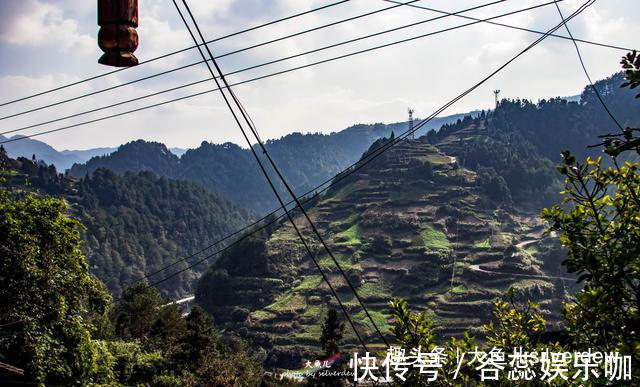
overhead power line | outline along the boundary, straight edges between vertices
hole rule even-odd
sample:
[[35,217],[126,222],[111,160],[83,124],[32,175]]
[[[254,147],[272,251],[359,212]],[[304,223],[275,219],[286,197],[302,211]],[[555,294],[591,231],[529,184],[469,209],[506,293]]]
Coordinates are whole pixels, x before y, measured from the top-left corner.
[[[282,58],[247,67],[225,74],[225,76],[234,75],[243,72],[266,66],[348,44],[426,23],[445,18],[449,16],[454,15],[475,10],[507,1],[508,0],[498,0],[492,2],[458,11],[448,15],[436,17],[362,36],[292,55]],[[197,81],[165,90],[153,93],[97,108],[59,118],[6,131],[0,133],[2,135],[28,129],[72,118],[106,109],[184,88],[207,82],[209,78]],[[65,103],[91,96],[120,87],[132,84],[141,81],[203,63],[211,60],[204,57],[204,60],[195,62],[156,74],[129,82],[54,103],[36,108],[17,113],[0,118],[2,120],[38,111],[49,107],[58,106]],[[213,57],[217,59],[249,49],[254,47],[258,47],[281,39],[274,40]],[[398,5],[382,9],[386,10],[407,4],[408,3],[401,3]],[[381,10],[359,15],[359,17],[381,11]],[[311,31],[316,29],[306,30]]]
[[[519,30],[540,34],[544,34],[544,32],[491,21],[487,19],[481,19],[461,14],[465,12],[501,2],[497,1],[454,13],[439,10],[414,4],[417,0],[409,1],[404,3],[396,0],[382,0],[396,5],[327,24],[258,44],[222,54],[215,58],[218,59],[296,36],[345,22],[405,5],[442,14],[446,16],[454,16]],[[204,62],[198,61],[130,81],[53,103],[6,116],[0,118],[2,120],[30,113],[71,102],[105,92],[178,71],[198,65]],[[396,29],[385,31],[305,52],[239,70],[228,75],[249,70],[327,49],[396,30]],[[122,104],[118,103],[101,108],[94,109],[86,113],[80,113],[50,121],[12,130],[4,133],[9,133],[24,129],[40,126],[48,123],[55,122]],[[580,42],[619,50],[634,51],[632,49],[580,39],[574,39]],[[204,82],[198,81],[171,89],[169,91]],[[555,37],[570,40],[570,38],[562,35],[551,34]],[[404,26],[398,29],[409,27],[426,21]],[[162,95],[161,91],[147,96]],[[225,37],[209,41],[211,42],[222,39]],[[113,71],[122,71],[126,68]],[[194,46],[188,49],[196,48]],[[435,20],[440,18],[429,19]]]
[[[634,51],[634,49],[622,47],[622,46],[596,42],[588,40],[569,37],[562,35],[554,34],[550,34],[547,36],[569,40],[586,44],[619,50],[627,51]],[[485,23],[517,30],[543,35],[546,33],[544,32],[527,28],[481,19],[465,15],[455,14],[456,17],[471,20],[483,21]],[[405,4],[409,7],[415,8],[448,15],[452,15],[451,13],[428,7],[415,4]],[[383,0],[383,1],[396,4],[401,4],[401,2],[397,0]],[[559,2],[563,0],[558,0]]]
[[[388,342],[376,325],[358,294],[338,262],[330,251],[300,202],[268,152],[247,112],[224,77],[223,73],[208,46],[204,46],[215,68],[232,99],[261,149],[282,183],[295,201],[298,208],[303,213],[309,224],[349,286],[352,292],[359,302],[368,318],[376,331],[388,347]],[[365,350],[367,347],[358,332],[345,307],[323,271],[290,213],[286,208],[284,202],[252,145],[251,141],[247,135],[224,91],[220,86],[212,69],[207,63],[208,68],[222,95],[226,104],[233,116],[264,176],[281,206],[284,210],[291,224],[310,257],[328,285]],[[182,1],[195,27],[200,39],[204,41],[204,37],[186,1]],[[185,26],[189,29],[188,23],[183,19]],[[206,60],[204,53],[200,50],[201,56]],[[196,44],[197,40],[189,30]],[[179,12],[179,8],[173,0]]]
[[[80,99],[110,91],[123,87],[185,69],[201,64],[204,61],[198,61],[171,69],[123,83],[67,99],[5,116],[0,117],[0,120],[11,118],[72,102]],[[400,3],[400,4],[361,14],[351,17],[301,31],[283,36],[246,47],[228,52],[217,56],[214,58],[219,59],[285,40],[351,21],[400,7],[406,3]],[[413,3],[421,0],[410,0],[407,3]],[[122,71],[122,69],[113,71]],[[196,48],[195,46],[188,49]],[[210,43],[217,40],[207,42]]]
[[[199,46],[198,50],[202,56],[208,69],[220,92],[226,104],[244,137],[263,174],[296,232],[303,245],[323,279],[328,286],[333,296],[336,300],[365,351],[368,351],[367,347],[350,316],[331,283],[314,256],[311,250],[281,198],[251,143],[246,133],[211,67],[207,61],[204,53]],[[222,72],[207,45],[204,45],[216,69],[227,89],[236,102],[233,92],[223,76]],[[176,1],[172,0],[175,6],[188,31],[197,46],[198,42],[182,13]],[[202,41],[205,41],[202,33],[185,0],[182,0]],[[242,107],[239,111],[243,112]],[[263,150],[266,156],[266,150]]]
[[[309,14],[335,6],[349,2],[351,0],[343,0],[328,4],[306,11],[302,12],[265,23],[248,28],[210,40],[206,43],[212,43],[236,36],[285,21]],[[74,82],[31,95],[2,103],[0,103],[0,107],[30,99],[81,84],[127,70],[129,68],[125,67],[94,76],[89,77],[79,81]],[[140,62],[136,67],[148,63],[169,57],[195,48],[195,46],[191,46]]]
[[[517,54],[504,64],[477,83],[450,101],[434,112],[411,129],[407,130],[388,142],[375,149],[360,160],[347,167],[327,181],[332,181],[336,183],[346,178],[369,163],[395,145],[415,132],[435,118],[435,117],[486,82],[518,58],[538,44],[548,36],[559,29],[563,24],[563,22],[551,29],[546,33]],[[217,251],[202,259],[160,281],[154,283],[154,285],[162,282],[194,267],[221,252]],[[565,20],[570,20],[582,12],[588,7],[593,4],[596,0],[589,0],[580,7]],[[319,191],[316,190],[328,182],[324,182],[315,188],[300,196],[305,196],[312,192],[316,191],[316,195],[307,200],[309,200],[331,187],[327,187]],[[240,240],[266,227],[266,225],[240,237]],[[229,246],[225,247],[226,250],[239,241],[235,241]],[[266,216],[274,214],[282,208],[279,208]],[[292,201],[286,204],[290,204],[294,201]]]
[[[329,58],[264,75],[231,84],[230,86],[235,86],[260,80],[330,62],[369,52],[407,42],[474,25],[484,21],[504,17],[550,5],[555,2],[551,1],[522,9],[506,13],[489,18],[459,25],[384,44],[353,52]],[[19,137],[0,141],[0,144],[11,142],[69,129],[88,124],[94,123],[140,111],[191,98],[220,90],[216,88],[146,106],[119,113],[114,114],[74,124]],[[140,99],[161,94],[163,92],[157,92],[149,95],[95,109],[90,112],[92,112],[127,103],[136,101]],[[169,89],[169,91],[173,91],[185,87],[205,82],[208,79],[198,81],[185,85]],[[246,70],[242,69],[224,75],[234,74]],[[13,130],[0,133],[5,134],[17,131]],[[260,65],[250,67],[253,68],[260,67]]]
[[[374,328],[388,347],[389,345],[383,334],[379,330],[353,285],[339,263],[335,258],[311,219],[273,160],[262,142],[252,121],[224,77],[223,73],[217,63],[207,45],[205,47],[221,79],[255,138],[263,153],[287,190],[294,200],[318,239],[325,249],[349,286],[352,292],[359,302]],[[263,173],[280,204],[284,209],[286,214],[304,246],[316,265],[319,271],[323,272],[319,266],[305,240],[283,202],[278,191],[273,184],[245,131],[223,90],[217,80],[215,75],[210,66],[206,63],[226,103]],[[203,35],[185,0],[182,0],[201,39],[204,40]],[[511,62],[507,62],[504,66],[485,79],[485,81],[495,74]],[[344,306],[340,303],[347,318],[350,318]],[[468,90],[469,93],[479,86],[484,81]],[[188,23],[183,19],[186,27],[189,29]],[[357,332],[350,319],[349,320],[357,335]],[[538,39],[538,42],[543,40],[546,35]],[[514,60],[523,53],[527,51],[527,49],[513,59]],[[205,60],[204,54],[200,49],[200,52]],[[335,294],[336,299],[340,302],[337,294]],[[190,30],[189,31],[193,38],[197,42]],[[366,345],[361,341],[366,350]],[[328,279],[326,284],[330,285]],[[174,1],[179,12],[179,8]],[[562,23],[557,27],[561,27]]]
[[[358,162],[347,168],[338,174],[341,178],[345,178],[364,166],[395,145],[414,133],[428,122],[461,99],[479,87],[505,68],[511,63],[545,39],[550,34],[554,32],[567,22],[582,12],[588,7],[593,4],[596,0],[590,0],[585,3],[561,23],[551,29],[545,34],[529,45],[501,66],[473,86],[466,90],[424,119],[416,126],[406,131],[399,136],[385,144],[371,153],[369,158],[363,162]],[[164,279],[153,284],[154,286],[178,274],[191,268],[212,256],[213,254],[191,265],[187,268],[175,273]],[[246,234],[233,243],[232,245],[247,237],[256,231]],[[364,342],[360,340],[362,345],[366,348]],[[231,245],[224,248],[226,249],[231,247]],[[350,167],[357,166],[354,168]],[[219,252],[213,253],[218,254]]]
[[[598,99],[601,104],[609,116],[621,131],[625,131],[622,126],[612,113],[603,99],[601,95],[595,86],[589,74],[583,59],[579,48],[571,32],[567,23],[565,23],[564,26],[567,32],[575,47],[577,54],[579,60],[582,68],[591,87]],[[560,8],[556,2],[555,5],[561,18],[564,22],[564,17]]]

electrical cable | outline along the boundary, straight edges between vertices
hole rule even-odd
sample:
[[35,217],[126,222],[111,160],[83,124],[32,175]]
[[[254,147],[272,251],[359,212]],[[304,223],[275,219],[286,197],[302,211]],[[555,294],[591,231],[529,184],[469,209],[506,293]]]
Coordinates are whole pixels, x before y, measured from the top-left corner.
[[[349,2],[351,0],[342,0],[306,11],[285,17],[272,21],[251,27],[210,40],[206,43],[212,43],[249,32],[284,21],[292,19],[318,11]],[[57,91],[87,82],[107,76],[129,69],[129,67],[124,67],[101,74],[89,77],[84,79],[31,95],[2,103],[0,103],[0,107],[8,105]],[[153,62],[157,60],[162,59],[196,48],[195,45],[187,48],[182,49],[172,52],[140,62],[136,67],[148,63]]]
[[[221,75],[221,79],[236,104],[240,109],[240,112],[253,134],[266,158],[291,196],[311,227],[314,233],[323,246],[325,250],[329,255],[360,304],[372,325],[387,347],[389,347],[389,343],[384,336],[375,323],[364,303],[341,266],[334,256],[305,210],[303,206],[271,157],[257,133],[257,129],[252,124],[252,120],[248,118],[245,110],[224,77],[223,73],[217,63],[207,45],[204,45],[217,71]],[[252,146],[251,142],[245,133],[243,128],[225,96],[225,100],[246,140],[262,170],[266,178],[270,181],[270,179],[260,160]],[[204,40],[203,35],[186,1],[182,0],[201,39]],[[290,214],[286,212],[291,223],[296,229],[301,240],[306,245],[303,237]],[[279,194],[271,182],[270,183],[271,187],[279,202],[284,208],[284,203]],[[306,247],[310,255],[312,254],[310,249]],[[213,77],[215,78],[213,71],[211,71]],[[224,90],[220,91],[224,96]]]
[[[345,54],[303,65],[260,76],[231,84],[230,86],[234,86],[256,81],[314,66],[357,55],[411,41],[462,28],[480,23],[482,21],[477,21],[468,23],[396,41]],[[0,141],[0,144],[11,142],[69,129],[88,124],[98,122],[136,112],[191,98],[220,90],[216,88],[184,96],[154,104],[106,116],[99,118],[70,125],[55,129],[48,130],[17,138]],[[537,5],[495,16],[484,20],[485,21],[507,16],[553,4],[553,2],[548,2]],[[149,95],[118,103],[104,107],[105,108],[135,101],[141,99],[160,94],[163,92],[158,92]],[[170,89],[170,91],[176,90],[191,85],[205,82],[207,80],[200,80],[200,81]],[[0,135],[16,131],[15,129],[10,131],[1,132]]]
[[[368,158],[372,159],[378,156],[378,151],[382,148],[377,148],[369,153],[362,159],[350,165],[337,174],[310,190],[299,196],[303,198],[315,191],[313,196],[304,201],[306,203],[331,187],[329,186],[319,191],[319,188],[330,183],[336,183],[344,179],[356,171],[363,167],[369,162]],[[165,267],[147,275],[142,278],[148,278],[181,262],[189,259],[201,253],[231,237],[256,225],[270,216],[274,215],[283,208],[278,208],[257,221],[242,228],[226,236],[214,243],[200,250]],[[414,129],[418,129],[432,119],[426,118]],[[258,230],[258,231],[282,218],[284,215],[281,216]],[[196,265],[201,263],[217,253],[211,255],[196,263]],[[409,136],[408,131],[398,137]],[[288,205],[293,203],[293,199],[286,204]],[[194,265],[184,270],[191,269]],[[411,130],[411,133],[416,132]]]
[[[621,131],[625,131],[622,126],[612,113],[604,101],[601,95],[595,86],[589,74],[583,59],[579,48],[571,32],[567,23],[564,24],[564,25],[568,34],[574,45],[582,68],[591,87],[601,104],[609,116]],[[556,2],[555,5],[562,20],[564,21],[564,17],[560,8]]]
[[[203,61],[198,61],[144,77],[95,91],[46,105],[41,106],[24,111],[0,117],[0,121],[3,120],[31,113],[70,102],[133,84],[184,69],[203,63]],[[343,23],[399,7],[406,3],[402,3],[399,5],[395,5],[362,14],[352,17],[305,30],[266,41],[219,55],[214,58],[219,59],[253,49],[261,47],[322,29],[334,26]],[[417,2],[422,0],[412,0],[407,3]]]
[[[408,136],[414,133],[423,126],[443,111],[476,89],[505,68],[511,63],[545,39],[550,34],[554,32],[567,22],[582,12],[588,7],[593,4],[597,0],[589,0],[580,7],[566,19],[556,26],[552,28],[544,35],[539,38],[480,81],[444,105],[429,116],[421,121],[417,126],[406,131],[400,136],[390,141],[382,147],[375,151],[377,153],[364,163],[357,164],[357,169],[352,170],[349,167],[345,177],[355,172],[355,170],[361,168],[375,158]],[[299,234],[303,242],[304,238]],[[301,209],[303,208],[298,204]],[[295,227],[293,220],[292,223]],[[363,345],[365,344],[361,341]]]
[[[314,256],[311,250],[281,198],[278,192],[261,162],[233,109],[226,95],[220,85],[204,54],[198,45],[198,49],[203,58],[217,86],[220,90],[224,100],[235,120],[249,146],[265,177],[292,225],[310,257],[324,280],[327,284],[333,296],[338,303],[353,330],[364,349],[368,352],[367,346],[360,335],[344,305]],[[188,31],[197,46],[198,42],[182,13],[176,1],[172,0],[175,6]],[[202,40],[204,40],[199,28],[185,1],[182,0]],[[220,70],[207,45],[203,45],[207,50],[219,74],[223,74]],[[229,87],[223,76],[222,78],[228,88]]]
[[[445,18],[449,16],[471,11],[506,1],[508,0],[499,0],[458,11],[449,15],[436,17],[366,35],[292,55],[278,59],[247,67],[227,73],[225,76],[233,75],[258,68],[311,54],[374,37],[437,20]],[[118,106],[173,91],[203,83],[209,81],[209,78],[201,80],[123,101],[63,117],[2,132],[0,134],[3,135],[44,125],[72,118]],[[2,120],[38,111],[49,107],[56,106],[124,86],[128,85],[157,76],[165,74],[203,63],[211,59],[206,59],[199,61],[154,75],[79,96],[47,105],[0,118]],[[216,59],[252,48],[267,44],[262,42],[261,44],[243,49],[234,51],[214,57]],[[400,3],[400,4],[383,10],[397,7],[409,3]],[[288,35],[289,38],[296,35]]]
[[[548,36],[569,40],[573,40],[577,42],[624,51],[634,51],[634,49],[603,43],[596,42],[588,40],[575,38],[573,39],[563,35],[551,34]],[[545,34],[544,32],[527,28],[492,21],[484,20],[484,23],[495,25],[517,30],[543,35]],[[451,15],[451,13],[444,11],[432,8],[414,4],[405,4],[409,7],[426,10],[437,13]],[[464,18],[470,20],[483,20],[481,19],[465,15],[454,15],[460,18]],[[399,0],[384,0],[383,1],[396,4],[402,4]]]

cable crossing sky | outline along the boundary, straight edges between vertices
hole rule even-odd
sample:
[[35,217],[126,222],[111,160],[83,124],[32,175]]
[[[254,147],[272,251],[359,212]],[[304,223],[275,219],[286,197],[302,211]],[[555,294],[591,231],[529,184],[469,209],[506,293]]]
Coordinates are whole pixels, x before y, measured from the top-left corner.
[[[264,75],[233,83],[231,87],[260,80],[310,67],[361,54],[407,42],[466,27],[486,21],[519,13],[553,4],[555,2],[549,2],[502,14],[485,19],[464,24],[384,44],[326,59],[295,67]],[[19,137],[5,140],[0,143],[6,143],[69,129],[84,125],[98,122],[132,113],[141,111],[217,91],[217,88],[188,95],[142,107],[82,122]],[[91,113],[133,102],[206,82],[209,78],[201,80],[139,97],[82,112],[36,124],[1,132],[0,135],[11,133]],[[225,74],[230,75],[238,73],[307,54],[346,43],[342,42],[332,45],[261,64],[238,70]],[[352,40],[358,40],[366,38],[361,37]],[[456,13],[466,12],[463,10]]]

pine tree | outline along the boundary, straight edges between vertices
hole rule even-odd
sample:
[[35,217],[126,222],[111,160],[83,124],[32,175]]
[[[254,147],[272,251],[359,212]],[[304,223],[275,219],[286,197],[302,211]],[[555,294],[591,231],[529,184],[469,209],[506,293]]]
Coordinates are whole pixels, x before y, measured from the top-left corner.
[[327,356],[330,356],[339,352],[339,344],[343,337],[345,327],[344,323],[339,320],[336,310],[332,308],[329,310],[326,318],[322,325],[322,332],[320,340],[322,348]]

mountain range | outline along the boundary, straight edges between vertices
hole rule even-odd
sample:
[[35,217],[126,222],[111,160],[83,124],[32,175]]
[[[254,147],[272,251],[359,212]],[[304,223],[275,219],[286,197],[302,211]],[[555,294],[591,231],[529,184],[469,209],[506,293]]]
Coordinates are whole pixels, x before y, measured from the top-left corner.
[[[308,212],[328,248],[324,247],[302,213],[293,218],[316,260],[351,316],[361,336],[375,350],[384,350],[373,324],[391,339],[391,314],[387,302],[394,297],[402,297],[419,310],[425,311],[436,324],[440,335],[459,337],[464,331],[482,337],[482,324],[491,320],[492,304],[511,288],[516,301],[536,301],[551,331],[560,329],[562,303],[580,288],[560,263],[567,257],[555,238],[547,234],[539,215],[543,207],[560,202],[561,177],[556,168],[562,150],[569,149],[580,159],[597,156],[601,149],[588,147],[599,142],[599,135],[617,130],[590,87],[582,93],[580,103],[557,98],[533,102],[525,100],[502,100],[494,110],[448,124],[417,139],[396,140],[392,136],[374,141],[347,178],[334,182],[326,195],[308,205]],[[267,365],[290,368],[316,350],[323,315],[338,305],[291,224],[285,219],[267,231],[252,235],[224,253],[199,280],[194,301],[210,312],[221,327],[245,334],[267,351]],[[595,84],[605,103],[623,126],[640,125],[640,112],[634,107],[634,92],[617,87],[622,82],[620,73]],[[345,346],[346,351],[358,347],[357,337],[348,329]],[[371,321],[351,291],[349,283],[355,288],[368,309]],[[389,144],[395,144],[377,158],[372,157]],[[338,262],[346,276],[342,275],[332,258]]]
[[[65,150],[59,151],[44,142],[30,138],[10,142],[3,145],[6,150],[8,155],[13,158],[23,157],[30,158],[35,155],[36,159],[46,163],[55,165],[57,170],[64,171],[72,167],[73,164],[85,163],[93,157],[111,154],[119,148],[113,147],[101,147],[82,150]],[[11,137],[7,137],[0,135],[0,141],[13,140],[25,137],[22,135],[15,135]],[[170,148],[170,151],[180,157],[187,150],[180,148]]]
[[[107,168],[119,174],[129,171],[152,171],[162,176],[193,181],[259,214],[263,214],[279,207],[249,150],[233,143],[217,144],[203,142],[199,147],[188,150],[179,158],[162,143],[138,140],[123,145],[111,154],[92,158],[83,164],[74,164],[68,171],[69,176],[82,177],[100,168]],[[266,141],[265,146],[296,193],[301,194],[326,181],[359,158],[372,142],[393,132],[400,133],[408,129],[406,121],[392,124],[358,124],[338,132],[328,134],[312,133],[307,134],[293,133],[274,140]],[[460,114],[436,119],[422,130],[437,128],[447,123],[453,123],[465,116]],[[282,184],[276,185],[284,197],[288,197]],[[270,175],[277,179],[273,171],[269,170]],[[263,152],[257,151],[264,160]]]

